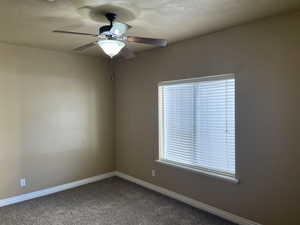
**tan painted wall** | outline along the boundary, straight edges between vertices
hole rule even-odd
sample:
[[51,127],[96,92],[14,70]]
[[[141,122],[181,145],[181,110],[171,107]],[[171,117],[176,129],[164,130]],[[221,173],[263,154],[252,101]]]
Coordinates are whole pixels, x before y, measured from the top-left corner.
[[[110,79],[106,62],[94,57],[75,55],[31,48],[0,44],[0,189],[0,199],[49,187],[96,175],[114,170],[114,148],[113,83]],[[24,177],[28,179],[28,187],[21,189],[19,185],[19,179]]]
[[[300,95],[300,13],[289,14],[259,21],[220,32],[175,44],[163,49],[149,51],[139,54],[136,59],[120,63],[117,68],[116,91],[116,126],[117,170],[127,173],[133,176],[153,183],[238,215],[267,225],[300,224],[299,212],[300,188],[300,141],[299,121],[300,109],[299,103]],[[154,160],[157,156],[158,148],[157,82],[161,81],[219,74],[236,73],[237,93],[237,135],[236,139],[237,173],[241,180],[240,184],[236,185],[201,175],[157,164]],[[157,169],[157,177],[151,177],[151,169]]]

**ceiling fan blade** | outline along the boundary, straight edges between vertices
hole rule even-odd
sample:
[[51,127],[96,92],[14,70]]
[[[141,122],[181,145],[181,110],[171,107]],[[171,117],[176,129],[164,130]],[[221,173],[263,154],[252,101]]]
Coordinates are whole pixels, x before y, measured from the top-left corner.
[[121,51],[119,55],[123,58],[126,59],[131,59],[135,57],[135,55],[127,46],[125,47],[121,50]]
[[79,35],[83,35],[96,37],[99,35],[86,33],[76,32],[67,31],[59,30],[55,30],[52,32],[56,33],[71,34]]
[[120,22],[114,22],[112,27],[110,31],[112,33],[118,36],[120,36],[127,32],[127,30],[131,28],[131,26],[127,24]]
[[161,47],[163,47],[167,46],[168,41],[164,39],[157,39],[151,38],[139,37],[131,36],[127,36],[127,41],[129,42],[133,42],[145,44],[149,44]]
[[75,51],[82,51],[95,46],[97,45],[97,42],[92,42],[81,46],[74,49],[72,50]]

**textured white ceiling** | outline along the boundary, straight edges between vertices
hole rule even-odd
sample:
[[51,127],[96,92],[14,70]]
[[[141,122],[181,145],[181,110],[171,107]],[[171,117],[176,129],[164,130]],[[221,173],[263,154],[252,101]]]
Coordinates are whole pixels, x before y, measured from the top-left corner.
[[[118,13],[121,19],[134,27],[127,33],[133,35],[168,39],[171,43],[229,27],[256,19],[299,8],[300,4],[300,0],[57,0],[53,2],[46,0],[0,0],[0,41],[3,42],[37,47],[58,50],[70,51],[74,48],[94,40],[92,37],[67,35],[51,33],[51,31],[57,29],[62,29],[72,31],[97,33],[100,26],[104,25],[101,13],[107,11],[113,11]],[[135,52],[149,48],[148,46],[139,44],[131,44],[130,46]],[[101,50],[96,47],[87,51],[82,54],[101,55]]]

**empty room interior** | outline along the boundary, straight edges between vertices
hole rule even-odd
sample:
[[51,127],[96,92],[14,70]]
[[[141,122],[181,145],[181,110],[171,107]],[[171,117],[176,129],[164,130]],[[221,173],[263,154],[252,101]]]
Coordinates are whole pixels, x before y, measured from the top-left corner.
[[300,60],[300,0],[66,0],[1,0],[0,6],[0,225],[300,225],[300,220]]

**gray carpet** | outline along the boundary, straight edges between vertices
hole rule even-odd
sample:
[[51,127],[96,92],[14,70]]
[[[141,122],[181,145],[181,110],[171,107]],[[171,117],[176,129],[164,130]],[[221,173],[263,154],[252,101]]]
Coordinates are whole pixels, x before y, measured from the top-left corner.
[[111,178],[109,179],[52,195],[1,208],[0,209],[0,224],[3,225],[233,225],[233,224],[210,214],[201,211],[174,200],[121,179],[117,178]]

